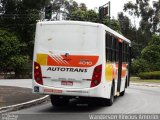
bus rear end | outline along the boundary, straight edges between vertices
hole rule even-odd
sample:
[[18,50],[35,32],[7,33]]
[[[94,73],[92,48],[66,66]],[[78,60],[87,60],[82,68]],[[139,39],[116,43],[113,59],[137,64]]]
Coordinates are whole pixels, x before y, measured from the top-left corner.
[[99,37],[99,27],[97,24],[72,22],[39,22],[37,24],[35,42],[34,52],[33,83],[33,92],[36,93],[49,94],[53,96],[55,101],[61,96],[73,96],[96,97],[102,97],[99,87],[97,87],[101,85],[102,75],[102,57],[100,56],[102,47],[99,46],[102,42],[98,39]]

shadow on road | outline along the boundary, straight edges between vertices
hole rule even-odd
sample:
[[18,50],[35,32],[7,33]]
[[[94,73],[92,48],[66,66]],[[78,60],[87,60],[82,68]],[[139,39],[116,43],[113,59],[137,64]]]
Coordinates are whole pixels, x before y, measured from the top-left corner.
[[[65,106],[61,107],[58,107],[52,106],[50,103],[50,107],[48,107],[44,109],[40,110],[40,112],[47,113],[67,113],[65,112],[70,113],[83,113],[81,112],[85,113],[84,112],[88,113],[92,112],[93,114],[95,110],[95,112],[98,110],[109,108],[112,106],[101,106],[98,102],[98,101],[96,102],[91,100],[87,101],[80,100],[74,99],[75,100],[71,100],[69,104]],[[116,100],[120,98],[116,97],[115,97],[115,99],[114,103],[115,103],[118,101]]]

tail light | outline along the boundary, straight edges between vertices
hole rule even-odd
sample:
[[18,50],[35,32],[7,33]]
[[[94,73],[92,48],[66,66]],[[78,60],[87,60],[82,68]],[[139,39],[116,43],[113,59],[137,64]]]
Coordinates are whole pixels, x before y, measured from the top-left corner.
[[34,78],[36,82],[42,85],[43,85],[42,75],[41,70],[41,69],[40,65],[36,62],[34,62]]
[[100,66],[96,66],[93,72],[91,83],[90,87],[94,87],[100,84],[101,80],[102,70],[102,65],[98,65]]

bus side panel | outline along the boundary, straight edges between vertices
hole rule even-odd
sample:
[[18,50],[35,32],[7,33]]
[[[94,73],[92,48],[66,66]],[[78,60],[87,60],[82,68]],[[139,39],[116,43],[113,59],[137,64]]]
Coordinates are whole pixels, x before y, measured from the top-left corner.
[[105,38],[105,28],[106,27],[102,26],[101,27],[99,30],[99,36],[100,34],[99,38],[101,39],[101,46],[102,46],[100,51],[101,51],[100,55],[102,56],[102,65],[103,69],[102,76],[102,86],[103,98],[108,98],[109,100],[110,96],[112,83],[112,81],[108,81],[106,78],[106,53]]

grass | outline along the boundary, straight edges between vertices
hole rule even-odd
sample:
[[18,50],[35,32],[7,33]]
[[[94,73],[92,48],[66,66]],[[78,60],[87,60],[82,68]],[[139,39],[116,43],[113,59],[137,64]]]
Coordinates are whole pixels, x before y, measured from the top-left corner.
[[160,79],[141,79],[138,77],[132,77],[130,78],[131,82],[141,82],[154,83],[160,83]]

